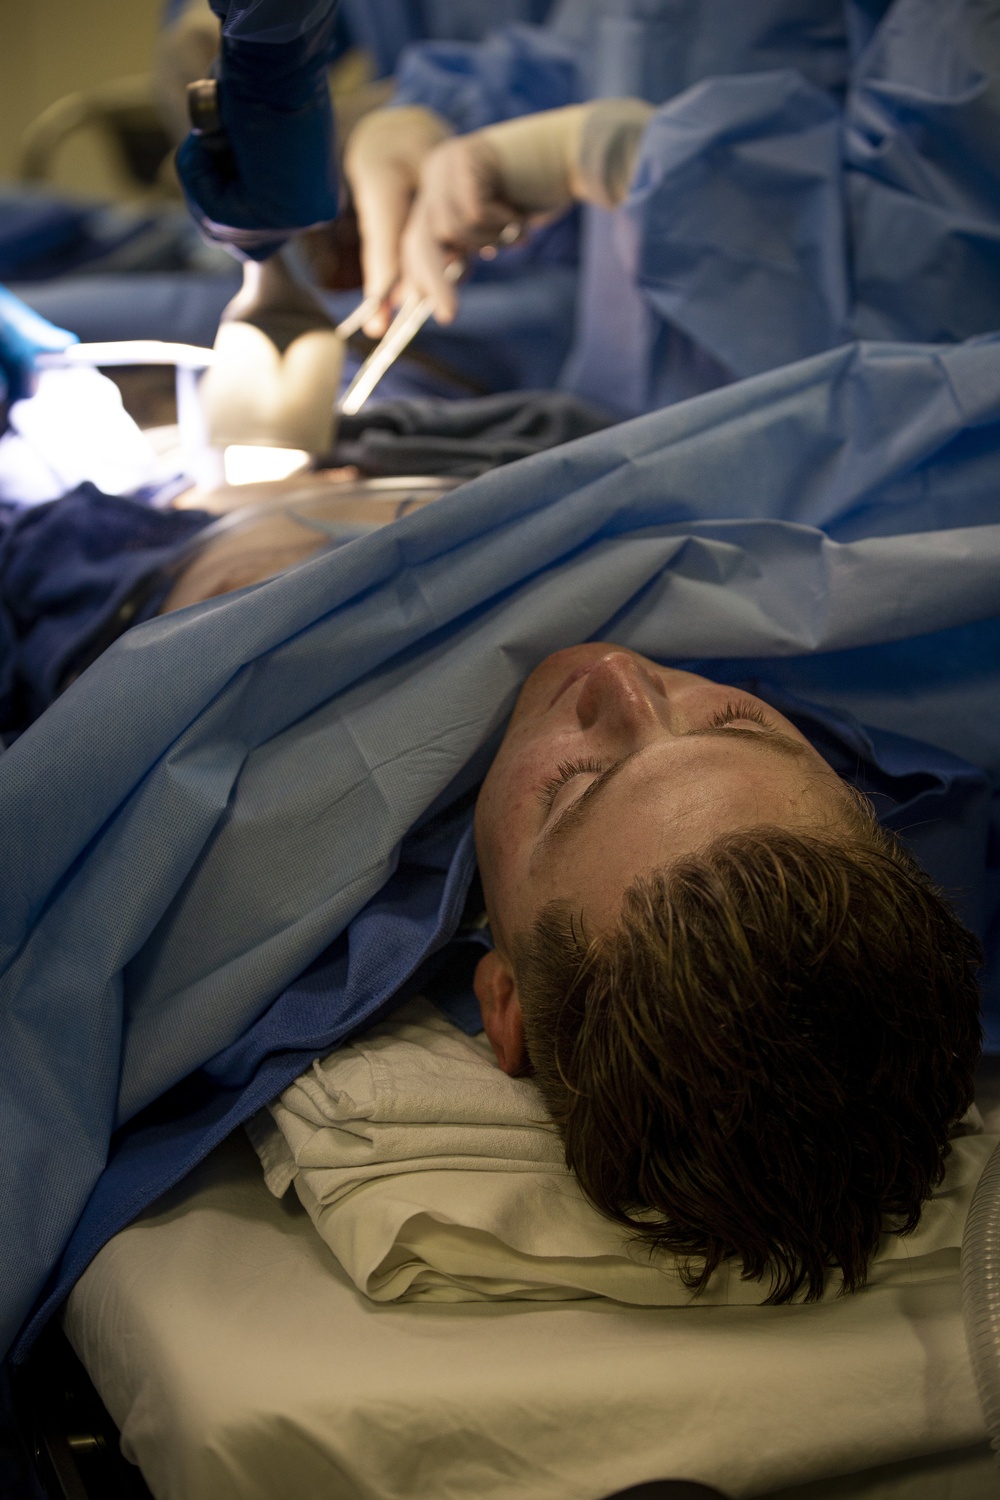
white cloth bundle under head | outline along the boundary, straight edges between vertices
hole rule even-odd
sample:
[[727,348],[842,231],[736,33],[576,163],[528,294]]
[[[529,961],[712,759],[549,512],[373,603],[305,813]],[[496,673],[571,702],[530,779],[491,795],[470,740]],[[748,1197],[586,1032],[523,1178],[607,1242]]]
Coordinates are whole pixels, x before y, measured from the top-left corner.
[[[769,1284],[741,1279],[739,1265],[724,1263],[696,1299],[684,1281],[681,1259],[651,1253],[590,1205],[565,1165],[561,1144],[532,1081],[508,1078],[496,1065],[484,1037],[468,1038],[425,1001],[416,1001],[313,1066],[247,1125],[272,1192],[281,1197],[292,1183],[327,1245],[361,1291],[374,1300],[458,1301],[500,1298],[559,1300],[600,1296],[638,1305],[757,1304],[767,1297]],[[971,1133],[954,1141],[945,1178],[926,1208],[917,1231],[909,1236],[886,1235],[871,1268],[871,1283],[922,1280],[955,1273],[971,1193],[995,1143],[992,1137]]]

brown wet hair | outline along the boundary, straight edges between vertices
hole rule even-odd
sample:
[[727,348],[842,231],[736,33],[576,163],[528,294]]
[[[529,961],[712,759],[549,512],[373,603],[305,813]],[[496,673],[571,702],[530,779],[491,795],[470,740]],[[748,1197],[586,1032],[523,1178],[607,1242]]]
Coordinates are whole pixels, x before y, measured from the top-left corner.
[[820,1297],[830,1271],[840,1271],[845,1292],[861,1288],[883,1231],[912,1232],[924,1202],[942,1178],[950,1130],[970,1104],[981,1043],[978,943],[913,860],[878,824],[865,801],[852,795],[844,829],[814,837],[774,827],[730,834],[631,885],[612,929],[590,937],[569,907],[553,902],[511,946],[532,1070],[564,1141],[567,1162],[594,1206],[653,1249],[680,1253],[690,1287],[703,1287],[721,1262],[736,1257],[746,1278],[770,1278],[769,1303]]

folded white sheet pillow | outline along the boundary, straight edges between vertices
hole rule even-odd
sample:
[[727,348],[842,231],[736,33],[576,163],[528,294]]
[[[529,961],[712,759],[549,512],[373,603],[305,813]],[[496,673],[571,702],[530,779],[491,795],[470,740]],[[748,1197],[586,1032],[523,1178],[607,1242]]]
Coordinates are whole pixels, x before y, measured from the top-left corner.
[[[639,1305],[756,1304],[766,1298],[768,1283],[741,1280],[738,1265],[725,1264],[696,1298],[683,1281],[678,1257],[651,1253],[589,1205],[565,1164],[561,1144],[533,1082],[509,1078],[497,1067],[484,1036],[468,1038],[426,1001],[415,1001],[314,1065],[246,1126],[272,1192],[280,1198],[292,1184],[320,1234],[360,1291],[376,1301],[554,1300],[601,1297]],[[925,1208],[918,1230],[909,1236],[886,1235],[872,1265],[871,1284],[931,1279],[957,1271],[964,1223],[974,1186],[997,1141],[981,1133],[967,1133],[954,1140],[944,1181]],[[828,1295],[840,1285],[832,1275]]]

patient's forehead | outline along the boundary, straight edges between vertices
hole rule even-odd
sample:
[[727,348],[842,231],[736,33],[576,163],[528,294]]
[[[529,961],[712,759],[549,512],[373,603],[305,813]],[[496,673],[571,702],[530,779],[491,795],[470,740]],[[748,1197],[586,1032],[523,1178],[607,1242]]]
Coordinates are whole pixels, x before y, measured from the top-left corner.
[[586,914],[592,926],[614,918],[626,888],[638,877],[705,848],[724,834],[761,826],[777,826],[805,832],[826,831],[844,816],[843,787],[831,772],[829,780],[804,756],[776,749],[767,736],[734,735],[729,739],[699,739],[661,742],[636,755],[596,793],[575,798],[561,817],[542,830],[529,857],[526,895],[531,906],[539,908],[552,899],[568,900]]

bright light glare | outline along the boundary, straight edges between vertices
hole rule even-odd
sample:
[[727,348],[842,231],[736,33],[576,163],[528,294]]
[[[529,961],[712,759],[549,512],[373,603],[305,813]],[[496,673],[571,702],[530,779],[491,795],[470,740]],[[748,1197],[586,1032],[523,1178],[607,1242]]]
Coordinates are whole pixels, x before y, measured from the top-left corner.
[[240,445],[231,445],[225,448],[223,458],[226,483],[231,486],[281,480],[303,469],[309,463],[310,455],[302,450],[272,447]]

